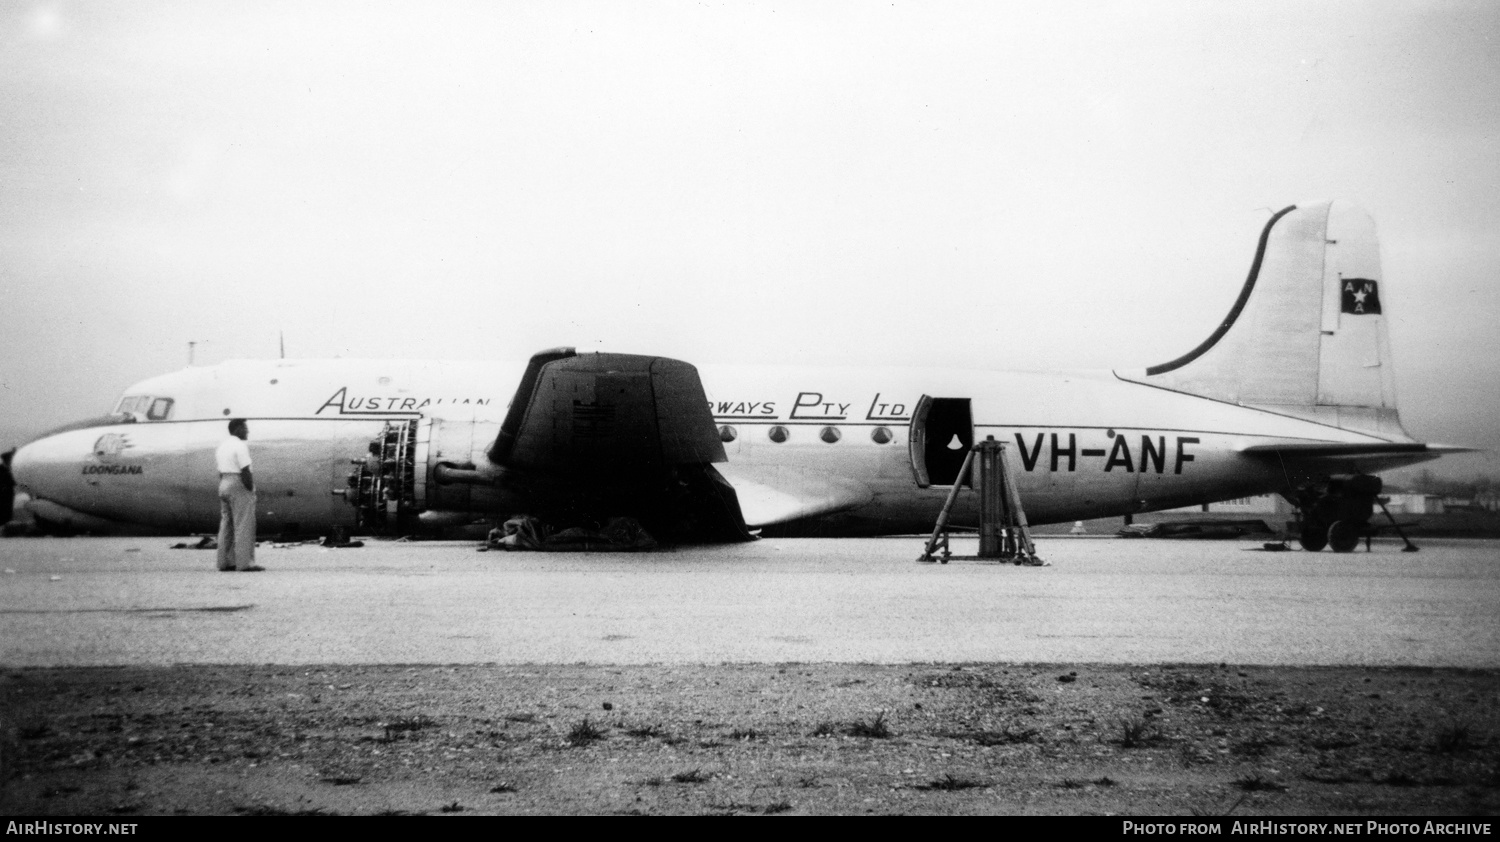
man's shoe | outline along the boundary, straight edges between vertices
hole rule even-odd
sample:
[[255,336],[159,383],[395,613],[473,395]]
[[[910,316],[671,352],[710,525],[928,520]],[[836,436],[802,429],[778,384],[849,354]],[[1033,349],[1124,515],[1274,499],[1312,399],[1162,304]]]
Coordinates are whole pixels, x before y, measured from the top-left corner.
[[265,570],[265,568],[260,566],[253,566],[249,567],[240,569],[240,572],[261,572]]

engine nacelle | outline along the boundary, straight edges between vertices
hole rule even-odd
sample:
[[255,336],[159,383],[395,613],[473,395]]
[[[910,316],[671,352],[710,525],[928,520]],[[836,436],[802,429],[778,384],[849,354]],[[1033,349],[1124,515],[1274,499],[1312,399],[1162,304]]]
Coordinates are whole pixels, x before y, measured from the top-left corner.
[[369,443],[369,455],[353,462],[354,468],[348,476],[349,493],[345,497],[358,509],[358,529],[386,534],[408,534],[419,530],[427,519],[419,517],[427,513],[469,513],[477,517],[495,517],[504,498],[494,486],[501,471],[490,464],[485,452],[498,433],[499,423],[424,418],[387,422],[380,434]]

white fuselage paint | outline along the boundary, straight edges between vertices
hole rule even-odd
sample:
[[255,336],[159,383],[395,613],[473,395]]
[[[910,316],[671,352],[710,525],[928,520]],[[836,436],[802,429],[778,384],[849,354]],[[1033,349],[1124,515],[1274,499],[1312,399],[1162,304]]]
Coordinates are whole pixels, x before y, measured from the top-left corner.
[[[1291,442],[1379,443],[1382,439],[1288,416],[1124,381],[1107,372],[1029,373],[928,369],[701,367],[699,373],[717,425],[735,428],[719,470],[737,489],[746,521],[753,527],[782,523],[830,532],[897,533],[929,529],[950,487],[918,488],[909,451],[911,414],[922,396],[971,399],[975,440],[991,436],[1006,444],[1027,515],[1036,524],[1153,510],[1251,495],[1287,486],[1285,466],[1237,452],[1246,445]],[[29,443],[16,455],[15,474],[36,499],[37,514],[99,531],[116,524],[178,533],[212,531],[219,520],[213,450],[225,436],[228,417],[248,418],[262,531],[295,525],[306,531],[354,525],[355,510],[343,497],[352,461],[360,460],[387,420],[434,418],[444,429],[445,460],[483,463],[525,366],[458,361],[234,361],[143,380],[125,393],[173,399],[170,418],[66,431]],[[1431,457],[1384,456],[1360,461],[1361,470],[1379,470]],[[525,499],[500,497],[497,511],[471,512],[477,518],[527,510]],[[973,495],[960,495],[959,519],[973,521]],[[785,441],[772,441],[771,428],[785,428]]]

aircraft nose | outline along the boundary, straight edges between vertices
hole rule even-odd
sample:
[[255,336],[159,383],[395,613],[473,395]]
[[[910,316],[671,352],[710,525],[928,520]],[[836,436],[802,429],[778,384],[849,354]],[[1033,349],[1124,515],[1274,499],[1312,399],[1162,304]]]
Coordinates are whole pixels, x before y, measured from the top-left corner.
[[95,429],[86,427],[47,434],[20,447],[12,460],[12,473],[21,491],[30,497],[27,508],[37,525],[45,530],[56,530],[63,534],[79,531],[106,532],[115,526],[103,509],[108,507],[99,487],[99,476],[90,472],[99,470],[97,452],[108,439]]
[[20,447],[12,458],[12,473],[19,488],[35,499],[41,498],[57,500],[68,495],[65,490],[76,483],[68,483],[69,479],[78,479],[81,468],[81,456],[58,440],[64,436],[44,436]]

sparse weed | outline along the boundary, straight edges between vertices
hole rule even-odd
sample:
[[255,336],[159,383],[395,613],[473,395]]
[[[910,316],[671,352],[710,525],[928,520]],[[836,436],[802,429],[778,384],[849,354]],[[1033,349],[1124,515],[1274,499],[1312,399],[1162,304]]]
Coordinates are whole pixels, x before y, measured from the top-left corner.
[[1092,783],[1102,787],[1112,787],[1117,785],[1117,782],[1107,776],[1103,776]]
[[517,787],[513,784],[509,782],[500,782],[491,788],[488,792],[496,794],[513,793],[517,791]]
[[466,809],[456,800],[440,807],[440,811],[444,813],[454,813],[463,811]]
[[872,721],[866,722],[862,720],[851,723],[844,732],[850,736],[877,739],[889,738],[892,734],[885,722],[884,711]]
[[409,734],[437,725],[436,721],[424,715],[419,714],[414,716],[397,718],[383,724],[384,733],[383,740],[388,743],[399,739],[400,735]]
[[914,787],[919,790],[932,791],[959,791],[977,788],[989,788],[989,784],[965,778],[956,777],[950,774],[945,774],[943,778],[934,780]]
[[831,721],[824,721],[819,723],[811,733],[811,736],[821,737],[832,736],[838,732],[838,724]]
[[696,768],[689,771],[676,773],[671,776],[672,781],[678,783],[693,784],[706,782],[710,779],[710,775],[703,773],[701,769]]
[[653,724],[627,729],[626,733],[630,736],[640,738],[652,738],[661,737],[664,733],[660,726]]
[[576,747],[583,747],[604,739],[606,735],[604,731],[590,722],[586,715],[583,720],[571,729],[566,740],[569,745]]
[[793,809],[792,803],[786,800],[782,800],[766,806],[762,811],[764,815],[773,815],[789,811]]
[[1248,794],[1243,795],[1232,805],[1228,809],[1221,813],[1198,807],[1191,807],[1191,815],[1202,817],[1215,816],[1229,816],[1249,797]]
[[737,728],[730,733],[729,738],[740,741],[748,741],[758,739],[765,735],[754,728],[742,729]]
[[1126,717],[1119,720],[1119,741],[1122,747],[1129,748],[1146,746],[1160,738],[1160,734],[1156,727],[1147,720],[1141,717]]
[[1067,778],[1056,784],[1057,788],[1072,790],[1081,789],[1085,787],[1084,782],[1071,778]]

